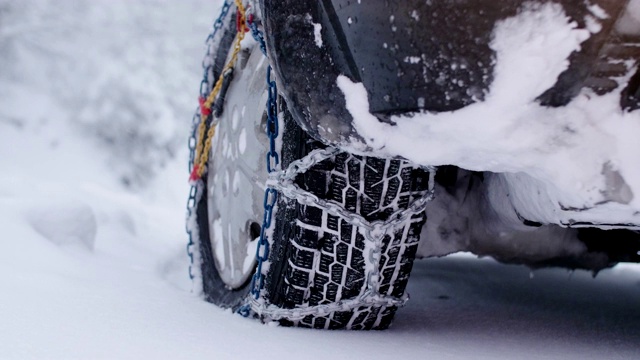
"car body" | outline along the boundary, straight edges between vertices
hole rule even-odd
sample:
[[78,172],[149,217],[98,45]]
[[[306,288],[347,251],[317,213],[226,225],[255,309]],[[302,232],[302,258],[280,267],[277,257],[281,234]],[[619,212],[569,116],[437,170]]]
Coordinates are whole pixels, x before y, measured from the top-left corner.
[[[559,263],[598,270],[620,260],[638,260],[638,230],[640,226],[640,177],[638,170],[640,122],[637,61],[640,57],[640,1],[604,0],[586,2],[569,0],[530,2],[514,0],[496,2],[478,0],[433,2],[429,1],[376,2],[291,0],[287,1],[261,1],[268,51],[290,110],[304,130],[326,143],[357,153],[402,157],[426,166],[441,166],[442,175],[437,176],[439,200],[434,201],[432,212],[443,216],[430,217],[426,229],[429,244],[420,247],[423,257],[465,251],[532,264]],[[595,237],[610,245],[588,246],[582,239]],[[359,85],[365,96],[355,97]],[[611,248],[603,257],[593,254]]]

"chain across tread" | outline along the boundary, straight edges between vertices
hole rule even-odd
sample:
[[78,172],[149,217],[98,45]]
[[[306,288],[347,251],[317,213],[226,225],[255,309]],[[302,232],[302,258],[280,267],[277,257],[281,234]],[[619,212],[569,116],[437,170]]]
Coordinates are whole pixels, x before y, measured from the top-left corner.
[[[361,329],[384,328],[388,326],[398,306],[402,306],[406,300],[404,293],[419,239],[419,232],[426,219],[424,207],[430,198],[429,181],[416,184],[411,182],[421,177],[414,174],[418,169],[404,161],[362,157],[332,149],[313,150],[302,159],[291,163],[288,170],[272,177],[272,184],[287,197],[298,200],[299,210],[295,222],[296,234],[289,239],[290,247],[283,290],[285,303],[295,305],[293,309],[253,304],[254,311],[272,320],[283,319],[285,325],[331,329],[338,328]],[[302,175],[300,182],[307,189],[302,189],[293,180]]]
[[[393,213],[384,221],[380,220],[371,222],[367,220],[359,214],[335,202],[326,201],[311,193],[302,189],[293,182],[297,175],[305,172],[320,161],[332,158],[336,154],[340,153],[340,149],[332,148],[327,149],[315,150],[305,157],[292,163],[286,171],[279,173],[272,173],[268,181],[267,185],[274,188],[283,193],[286,197],[294,199],[304,205],[314,205],[324,209],[330,214],[336,216],[341,216],[348,219],[350,224],[362,227],[371,230],[375,228],[386,228],[396,226],[401,223],[414,214],[424,211],[428,203],[433,199],[433,192],[425,192],[425,196],[419,196],[413,201],[409,205],[407,209],[401,209]],[[421,168],[426,171],[435,172],[434,168]]]

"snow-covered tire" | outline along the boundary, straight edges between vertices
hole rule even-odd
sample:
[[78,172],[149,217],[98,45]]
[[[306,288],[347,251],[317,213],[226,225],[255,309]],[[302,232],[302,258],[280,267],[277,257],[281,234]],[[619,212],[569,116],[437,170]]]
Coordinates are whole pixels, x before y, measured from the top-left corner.
[[[342,218],[331,215],[315,207],[303,205],[280,194],[276,211],[273,216],[275,220],[264,293],[267,303],[283,309],[329,304],[342,300],[358,298],[366,291],[366,267],[368,263],[363,229],[355,227]],[[343,152],[316,165],[296,179],[297,185],[320,198],[360,215],[368,221],[384,220],[399,210],[407,208],[412,201],[427,194],[430,177],[429,173],[402,160],[358,156]],[[200,192],[195,210],[202,286],[206,300],[224,308],[238,309],[248,299],[251,279],[233,284],[225,280],[217,257],[211,212],[233,212],[229,209],[212,209],[212,204],[223,203],[210,195],[215,192],[213,174],[205,174],[200,184]],[[380,265],[380,294],[400,299],[404,294],[417,248],[421,228],[427,219],[424,212],[414,216],[392,236],[387,236],[383,241]],[[361,306],[348,311],[339,311],[308,316],[300,320],[280,320],[281,325],[333,329],[384,329],[392,322],[397,306]],[[322,143],[313,139],[298,126],[281,98],[281,165],[284,170],[291,162],[302,158],[315,149],[325,147]],[[251,59],[252,54],[244,54],[249,58],[234,74],[234,79],[229,88],[224,113],[216,136],[220,137],[229,132],[225,128],[230,112],[244,101],[247,109],[264,109],[264,101],[246,102],[241,94],[234,96],[234,87],[245,87],[255,95],[258,82],[242,83],[248,73],[259,67]],[[227,56],[235,28],[230,23],[225,28],[220,45],[214,53],[214,76],[218,75]],[[242,218],[241,223],[251,224],[245,233],[255,237],[259,232],[254,219],[262,219],[262,214],[228,214],[226,219]],[[230,159],[216,154],[215,146],[207,169],[228,169]],[[255,113],[251,125],[242,118],[238,121],[247,128],[258,129],[264,127],[264,118]],[[265,164],[261,164],[251,178],[260,181],[266,177]],[[251,189],[240,189],[253,195],[255,203],[262,203],[263,194]],[[261,137],[248,135],[249,146],[259,144]],[[232,225],[224,223],[216,226],[226,229]],[[233,236],[236,232],[229,231],[220,236]],[[253,206],[253,212],[264,211]],[[245,109],[239,112],[245,117]],[[256,45],[252,51],[259,51]]]
[[[280,197],[274,234],[274,245],[270,257],[271,265],[266,282],[269,302],[282,308],[311,307],[356,298],[366,291],[365,246],[364,229],[353,226],[346,219],[332,215],[314,206],[302,205],[295,200]],[[403,160],[358,156],[343,151],[331,159],[325,160],[298,177],[298,186],[322,199],[337,204],[369,221],[384,220],[400,209],[405,209],[418,197],[427,195],[430,173]],[[404,295],[416,252],[421,230],[427,215],[423,212],[414,216],[391,236],[384,238],[380,266],[381,278],[379,292],[384,295],[400,298]],[[396,306],[364,306],[348,311],[339,311],[327,314],[309,315],[299,321],[280,320],[283,325],[328,329],[384,329],[389,326],[397,310]],[[285,122],[282,153],[284,167],[315,149],[324,147],[299,128],[289,113],[285,112]]]

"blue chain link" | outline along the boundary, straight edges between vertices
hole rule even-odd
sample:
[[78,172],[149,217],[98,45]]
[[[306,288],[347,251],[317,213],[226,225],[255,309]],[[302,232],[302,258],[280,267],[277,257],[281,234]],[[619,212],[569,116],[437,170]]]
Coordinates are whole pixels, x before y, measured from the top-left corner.
[[[268,261],[270,249],[267,232],[272,225],[273,213],[278,197],[278,192],[273,188],[267,186],[264,197],[264,212],[262,225],[256,253],[256,270],[252,278],[250,294],[257,300],[264,286],[264,277],[262,273],[263,262]],[[278,94],[276,82],[271,79],[271,65],[267,69],[266,80],[268,92],[268,98],[266,106],[267,114],[266,132],[269,139],[269,150],[266,156],[266,166],[268,174],[274,172],[280,163],[276,145],[276,140],[279,134],[279,127],[277,113],[278,106],[277,99]],[[204,72],[202,81],[200,85],[200,95],[206,97],[211,89],[212,63],[207,64],[206,60],[211,58],[211,46],[209,46],[203,64]],[[207,43],[213,40],[218,30],[223,26],[223,22],[231,7],[231,2],[227,0],[223,5],[221,13],[215,22],[211,33],[207,38]],[[200,120],[199,112],[196,112],[193,121],[193,130],[189,142],[190,155],[189,170],[191,172],[194,160],[196,144],[196,130]],[[266,56],[266,46],[263,35],[255,22],[251,22],[249,26],[253,37],[259,44],[261,52]],[[187,232],[189,236],[189,242],[187,246],[187,252],[191,261],[189,269],[189,276],[193,281],[194,277],[192,270],[194,259],[194,254],[191,247],[195,245],[189,224],[187,224]],[[189,219],[195,210],[197,189],[195,183],[191,188],[187,208]],[[251,313],[248,304],[237,310],[241,315],[247,316]]]
[[[212,50],[212,46],[208,46],[206,55],[203,59],[202,65],[204,72],[202,81],[200,87],[200,95],[206,98],[211,90],[213,82],[210,82],[210,78],[213,74],[211,70],[212,70],[213,63],[205,64],[208,59],[212,59],[210,51]],[[232,4],[231,0],[226,0],[222,6],[221,13],[214,23],[213,28],[211,32],[206,39],[205,43],[209,45],[211,41],[213,41],[218,31],[222,28],[224,20],[228,14]]]
[[267,101],[267,126],[266,130],[270,143],[270,148],[266,155],[267,165],[267,172],[272,173],[279,164],[279,157],[276,149],[276,145],[275,141],[278,135],[279,131],[277,117],[277,87],[276,82],[271,80],[271,66],[269,65],[267,69],[268,103]]
[[[208,36],[205,42],[207,45],[207,51],[203,60],[202,65],[204,72],[199,91],[201,97],[206,97],[213,86],[210,78],[213,74],[212,68],[213,66],[211,50],[212,51],[211,41],[215,39],[216,35],[223,25],[224,20],[228,14],[231,7],[231,0],[226,0],[223,5],[219,16],[214,23],[212,31]],[[190,222],[194,213],[197,202],[196,198],[197,194],[197,185],[193,184],[190,189],[187,204],[187,219],[186,230],[189,240],[186,249],[190,262],[188,273],[190,280],[194,279],[193,269],[194,261],[194,254],[193,247],[195,244]],[[192,129],[188,143],[189,151],[189,158],[188,169],[190,174],[193,169],[195,157],[195,150],[197,145],[196,134],[201,119],[199,106],[192,119]]]
[[[273,210],[277,203],[278,193],[274,188],[267,187],[265,191],[264,200],[264,211],[263,220],[259,242],[256,252],[257,264],[257,269],[252,279],[251,288],[251,293],[256,300],[260,298],[260,293],[264,285],[264,278],[262,274],[262,263],[268,260],[269,250],[269,244],[266,232],[271,226],[273,217]],[[279,134],[279,130],[277,114],[277,87],[275,81],[271,81],[271,66],[268,66],[267,71],[268,98],[266,106],[267,108],[267,127],[266,132],[269,138],[270,147],[266,157],[266,166],[268,174],[274,172],[279,164],[279,158],[276,146],[276,140]]]
[[249,23],[249,27],[251,31],[251,33],[253,37],[259,44],[261,51],[265,56],[267,55],[266,50],[266,46],[263,34],[258,28],[257,23],[253,21]]
[[[268,239],[267,230],[271,227],[273,218],[273,212],[277,202],[278,196],[278,191],[271,187],[267,187],[265,191],[264,200],[264,213],[260,236],[256,253],[256,257],[257,261],[256,270],[252,278],[250,292],[254,299],[258,300],[264,285],[264,277],[262,273],[263,262],[268,261],[270,247]],[[271,79],[272,67],[269,65],[266,72],[266,79],[268,94],[268,99],[266,105],[267,118],[266,131],[269,141],[269,150],[266,155],[266,167],[268,173],[273,173],[279,164],[279,157],[276,145],[276,140],[279,135],[279,126],[277,113],[278,107],[278,92],[276,82]],[[255,21],[248,24],[253,37],[258,43],[263,54],[266,56],[266,46],[262,32],[259,30]],[[251,309],[249,304],[245,304],[237,312],[246,317],[250,315]]]

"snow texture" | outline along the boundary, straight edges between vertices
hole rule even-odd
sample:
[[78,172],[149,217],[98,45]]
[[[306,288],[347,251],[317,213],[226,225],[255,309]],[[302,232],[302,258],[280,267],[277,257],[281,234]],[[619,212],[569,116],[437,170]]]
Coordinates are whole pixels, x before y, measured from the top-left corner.
[[[568,106],[557,108],[542,107],[535,101],[538,96],[553,86],[557,78],[568,66],[567,58],[590,36],[590,31],[598,31],[596,12],[588,29],[578,28],[576,22],[570,22],[560,5],[549,2],[541,5],[528,5],[515,17],[503,20],[496,25],[491,46],[496,53],[495,78],[485,100],[453,112],[415,114],[409,117],[392,117],[393,124],[381,122],[369,112],[367,94],[362,84],[352,82],[345,76],[338,77],[338,85],[344,93],[356,130],[370,148],[382,155],[403,157],[424,165],[455,165],[470,170],[509,174],[501,178],[505,186],[515,189],[512,201],[524,218],[546,223],[567,222],[557,205],[580,209],[611,201],[596,213],[587,211],[580,214],[568,214],[573,221],[595,219],[601,223],[638,223],[640,206],[640,169],[637,165],[640,145],[635,134],[640,134],[640,111],[626,112],[620,109],[619,99],[621,88],[604,96],[597,96],[585,88]],[[611,188],[621,189],[617,194],[608,194]]]
[[[589,273],[542,269],[531,277],[528,269],[465,256],[417,262],[409,289],[412,299],[387,332],[325,332],[265,326],[217,308],[190,292],[185,251],[184,205],[187,194],[186,151],[183,140],[172,155],[155,141],[162,133],[165,139],[182,139],[189,131],[191,110],[197,91],[200,52],[193,54],[182,50],[200,48],[221,3],[202,0],[133,2],[97,0],[92,2],[31,0],[18,2],[0,1],[0,273],[0,359],[246,359],[258,356],[264,359],[389,358],[482,359],[633,359],[640,353],[640,287],[638,266],[620,266],[593,279]],[[153,141],[139,143],[136,136],[121,144],[104,142],[104,131],[124,136],[131,129],[153,135]],[[155,171],[132,165],[137,150]],[[122,183],[123,177],[141,180],[146,186],[131,187]]]
[[313,26],[314,30],[314,41],[317,47],[321,48],[323,45],[322,35],[321,31],[322,29],[322,25],[318,23],[314,23],[312,22],[312,18],[310,14],[307,14],[306,19]]
[[[22,1],[0,0],[0,123],[15,123],[26,112],[32,112],[34,124],[23,124],[37,126],[34,121],[49,122],[56,118],[50,111],[59,111],[76,132],[83,133],[95,146],[104,149],[100,152],[119,175],[119,180],[128,186],[136,188],[144,187],[149,179],[158,174],[168,159],[173,158],[184,145],[183,127],[193,109],[194,91],[185,91],[199,81],[199,67],[204,41],[201,34],[196,41],[184,41],[199,31],[206,36],[214,16],[211,1],[190,1],[150,0],[145,2],[120,0],[93,0],[89,2],[73,0],[26,0]],[[25,103],[15,98],[20,91]]]

